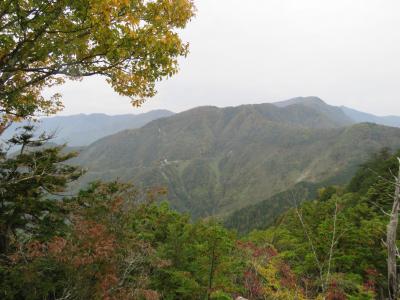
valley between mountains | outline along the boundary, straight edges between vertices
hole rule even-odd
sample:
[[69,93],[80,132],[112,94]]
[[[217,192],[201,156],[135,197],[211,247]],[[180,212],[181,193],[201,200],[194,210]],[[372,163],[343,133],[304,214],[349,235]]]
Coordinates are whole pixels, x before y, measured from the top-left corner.
[[[140,187],[162,186],[168,189],[168,200],[173,208],[190,214],[194,219],[212,216],[224,217],[228,226],[237,228],[242,231],[272,223],[274,219],[288,207],[293,205],[285,192],[294,191],[301,194],[299,201],[309,195],[313,195],[319,186],[326,184],[344,184],[353,176],[357,167],[383,148],[397,150],[400,146],[400,128],[385,126],[376,123],[387,119],[374,116],[375,123],[371,123],[371,115],[328,105],[316,97],[306,97],[270,104],[259,104],[225,108],[202,107],[154,120],[140,128],[126,130],[102,138],[84,148],[73,162],[85,168],[87,172],[79,185],[83,185],[96,179],[129,181]],[[260,225],[254,216],[254,209],[264,216]],[[247,219],[252,218],[251,226],[245,225]],[[391,121],[397,124],[394,116]]]

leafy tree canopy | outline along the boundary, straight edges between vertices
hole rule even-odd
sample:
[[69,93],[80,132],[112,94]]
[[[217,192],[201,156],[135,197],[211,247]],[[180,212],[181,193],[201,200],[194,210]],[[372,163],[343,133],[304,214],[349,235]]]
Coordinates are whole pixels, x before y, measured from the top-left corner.
[[328,299],[361,299],[384,298],[387,284],[386,253],[386,247],[384,243],[388,221],[387,211],[391,208],[395,186],[393,177],[398,167],[397,159],[399,152],[394,154],[385,148],[361,166],[349,184],[345,187],[327,187],[320,190],[316,199],[302,204],[297,208],[290,209],[280,218],[276,224],[265,231],[254,231],[247,238],[259,245],[273,244],[279,252],[278,257],[284,260],[293,270],[297,278],[302,278],[304,287],[312,298],[317,296],[322,290]]
[[178,69],[177,58],[188,54],[188,47],[179,37],[177,30],[183,28],[194,14],[194,6],[191,0],[5,0],[0,2],[0,110],[3,127],[8,121],[18,118],[24,118],[39,113],[54,113],[63,107],[58,93],[47,99],[40,94],[44,88],[64,83],[65,78],[76,79],[97,74],[106,77],[107,81],[119,94],[131,97],[133,105],[140,105],[146,97],[155,95],[155,82],[164,77],[173,75]]

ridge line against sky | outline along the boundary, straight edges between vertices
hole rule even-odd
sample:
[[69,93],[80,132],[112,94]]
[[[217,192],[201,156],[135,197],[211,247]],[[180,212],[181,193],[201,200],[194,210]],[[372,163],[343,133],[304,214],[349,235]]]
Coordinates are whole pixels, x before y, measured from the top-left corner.
[[[189,108],[179,111],[173,111],[169,109],[162,108],[157,108],[146,110],[148,109],[134,108],[130,111],[125,113],[118,113],[112,114],[114,113],[100,112],[83,112],[68,114],[62,113],[56,114],[58,115],[42,116],[45,118],[50,117],[65,117],[83,115],[93,115],[97,114],[104,115],[111,117],[117,116],[132,115],[136,115],[136,116],[147,113],[157,111],[168,111],[175,114],[187,111],[192,109],[209,106],[213,107],[222,108],[220,109],[231,107],[238,107],[242,105],[252,105],[269,104],[273,104],[299,97],[295,97],[288,99],[281,99],[276,101],[266,102],[261,102],[247,103],[239,104],[231,106],[230,105],[224,106],[218,106],[210,104],[211,105],[202,105]],[[369,114],[373,116],[382,117],[400,117],[400,114],[387,114],[381,115],[373,113],[360,110],[356,108],[343,105],[332,105],[321,99],[328,105],[339,108],[345,108],[363,113]],[[299,96],[304,98],[311,97],[316,97],[314,96]]]
[[300,96],[316,95],[330,105],[345,106],[374,115],[400,115],[400,100],[398,89],[400,85],[400,19],[397,14],[400,9],[400,0],[337,0],[333,1],[307,0],[247,0],[196,0],[197,16],[181,34],[184,40],[190,42],[190,55],[181,61],[180,74],[158,84],[159,94],[139,109],[131,108],[129,99],[119,96],[100,78],[89,78],[79,82],[70,82],[51,91],[62,92],[66,108],[60,115],[68,115],[81,113],[136,114],[156,109],[165,109],[178,112],[199,106],[211,105],[220,107],[281,101]]

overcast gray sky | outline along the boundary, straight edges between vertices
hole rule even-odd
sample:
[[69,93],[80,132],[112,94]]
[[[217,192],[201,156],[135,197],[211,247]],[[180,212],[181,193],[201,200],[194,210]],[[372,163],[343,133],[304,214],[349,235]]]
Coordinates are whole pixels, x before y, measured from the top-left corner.
[[59,89],[63,94],[66,108],[62,114],[102,112],[110,114],[137,113],[155,109],[168,109],[177,112],[201,105],[232,106],[248,103],[273,102],[299,96],[317,95],[331,105],[344,105],[380,115],[391,114],[400,115],[400,0],[195,0],[198,11],[197,16],[182,34],[183,39],[190,42],[190,55],[181,62],[181,70],[178,75],[159,84],[159,94],[147,102],[140,110],[130,107],[129,99],[118,96],[101,78],[90,78],[80,82],[68,83]]

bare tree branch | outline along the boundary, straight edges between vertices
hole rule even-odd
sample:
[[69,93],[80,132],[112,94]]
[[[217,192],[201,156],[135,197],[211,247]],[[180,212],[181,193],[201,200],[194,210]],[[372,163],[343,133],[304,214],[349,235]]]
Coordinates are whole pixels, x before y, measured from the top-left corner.
[[397,256],[398,250],[396,244],[399,213],[400,195],[400,158],[398,158],[399,164],[399,170],[398,175],[396,181],[396,185],[391,214],[389,223],[387,226],[387,237],[386,241],[388,257],[387,259],[388,275],[388,291],[390,300],[396,300],[398,295],[398,287],[397,264]]
[[325,287],[323,279],[323,267],[318,257],[316,249],[310,235],[306,226],[302,215],[298,208],[295,197],[292,192],[292,196],[296,213],[299,219],[303,229],[308,241],[310,247],[312,251],[315,262],[317,267],[319,271],[319,275],[321,282],[321,287],[323,291],[325,291]]
[[327,286],[329,282],[330,275],[331,269],[331,264],[333,255],[333,251],[336,244],[337,244],[336,235],[336,227],[338,210],[338,206],[337,199],[335,201],[335,209],[333,219],[333,228],[331,244],[329,252],[328,267],[326,277],[325,286]]

